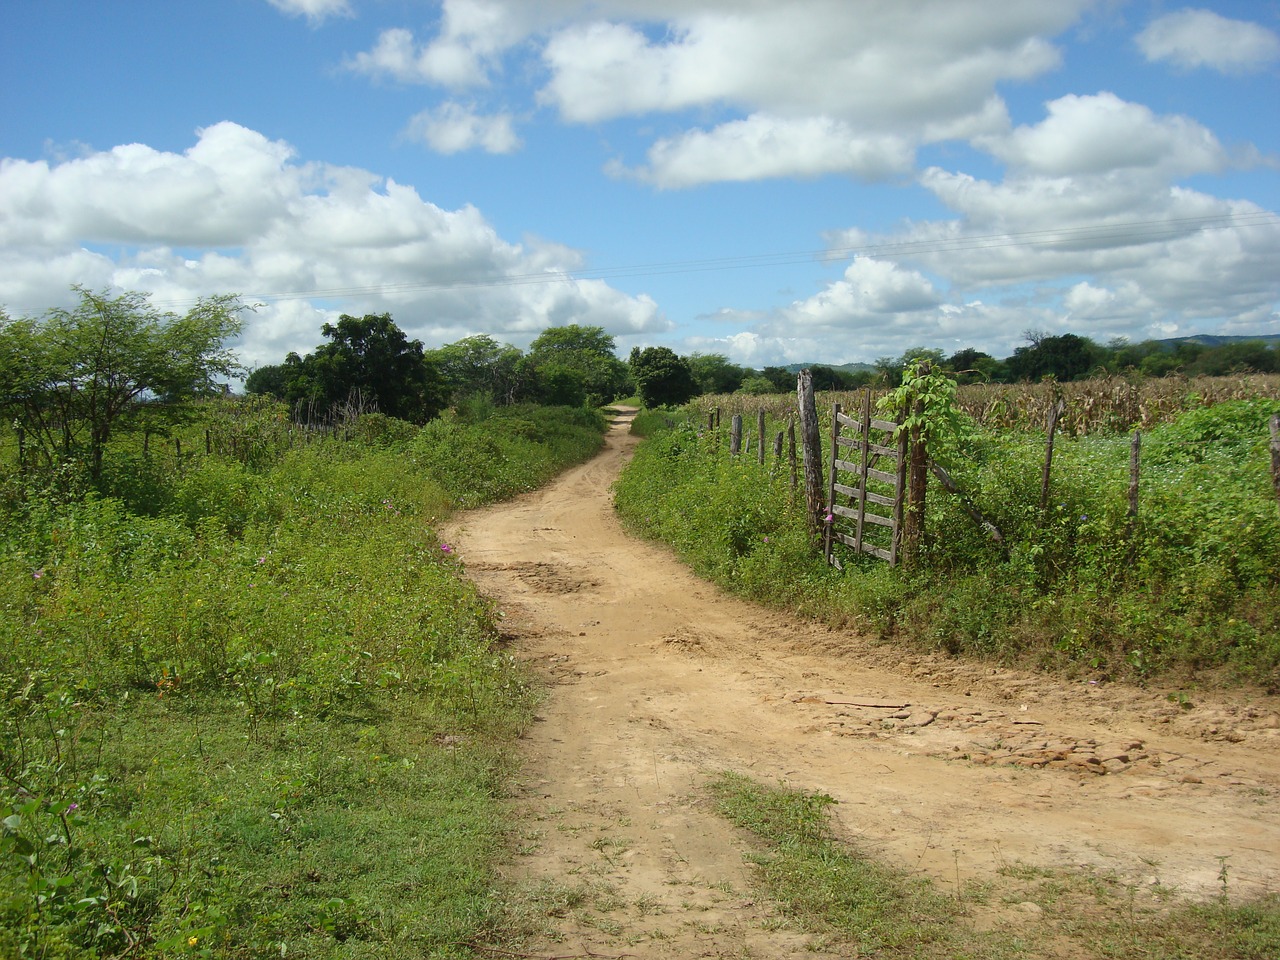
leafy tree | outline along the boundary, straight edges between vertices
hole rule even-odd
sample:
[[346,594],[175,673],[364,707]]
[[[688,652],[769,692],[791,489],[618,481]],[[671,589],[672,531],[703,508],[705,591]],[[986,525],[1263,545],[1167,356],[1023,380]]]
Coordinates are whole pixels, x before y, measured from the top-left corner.
[[630,371],[644,405],[650,408],[687,403],[698,391],[691,369],[687,361],[677,355],[670,348],[660,347],[634,348],[630,356]]
[[284,364],[274,364],[258,367],[248,374],[245,383],[245,390],[247,394],[269,396],[282,401],[287,398],[288,370]]
[[752,395],[765,395],[779,392],[774,382],[762,375],[752,375],[744,378],[739,388],[740,392]]
[[1073,334],[1051,336],[1031,331],[1027,336],[1030,346],[1016,348],[1013,356],[1006,361],[1011,376],[1016,380],[1037,380],[1050,376],[1060,381],[1068,381],[1083,378],[1089,374],[1101,356],[1100,348],[1089,339]]
[[1221,376],[1243,372],[1272,373],[1280,369],[1280,354],[1262,340],[1227,343],[1204,351],[1188,372],[1210,376]]
[[733,364],[723,355],[694,353],[686,360],[698,389],[698,394],[725,394],[734,392],[738,389],[749,372],[740,366]]
[[71,310],[54,309],[40,318],[0,319],[0,403],[7,416],[14,416],[51,466],[60,459],[85,456],[92,480],[100,479],[104,448],[118,422],[146,399],[172,400],[220,392],[215,378],[237,376],[242,370],[226,342],[240,332],[242,304],[230,295],[205,298],[183,316],[152,308],[144,294],[128,292],[113,299],[78,286],[79,304]]
[[760,372],[760,376],[770,381],[774,388],[773,392],[781,392],[795,391],[797,384],[797,374],[783,367],[777,366],[766,366]]
[[358,318],[343,314],[336,324],[324,324],[321,332],[331,340],[303,358],[292,352],[286,359],[287,398],[295,407],[310,406],[327,410],[358,395],[363,401],[372,403],[385,415],[420,424],[438,415],[445,403],[443,384],[434,363],[425,358],[421,341],[411,341],[386,313]]
[[899,358],[882,357],[875,360],[875,366],[885,384],[890,387],[896,387],[903,382],[904,371],[913,363],[922,361],[928,362],[933,369],[938,369],[946,365],[941,350],[918,346],[909,348]]
[[616,355],[614,339],[598,326],[569,325],[547,329],[534,340],[518,368],[526,377],[523,389],[544,403],[577,406],[585,405],[600,406],[628,393],[630,388],[628,368]]
[[515,401],[521,385],[520,370],[521,350],[512,346],[500,343],[486,335],[476,335],[441,347],[424,355],[434,361],[452,402],[472,396],[484,395],[499,403],[508,404]]

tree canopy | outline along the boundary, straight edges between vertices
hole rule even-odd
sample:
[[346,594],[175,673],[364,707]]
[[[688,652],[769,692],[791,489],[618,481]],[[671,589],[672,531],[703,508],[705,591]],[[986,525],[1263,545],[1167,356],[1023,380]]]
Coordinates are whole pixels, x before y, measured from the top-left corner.
[[445,404],[444,387],[434,362],[425,358],[421,341],[410,340],[386,313],[359,317],[342,315],[336,324],[324,324],[321,332],[330,340],[303,358],[292,352],[285,360],[286,399],[298,409],[307,407],[327,414],[334,406],[359,398],[360,403],[373,405],[385,415],[420,424],[439,414]]
[[519,365],[522,355],[519,349],[507,344],[501,344],[488,335],[475,335],[427,352],[425,356],[434,362],[452,402],[471,396],[484,395],[499,403],[513,403],[520,392],[522,381]]
[[688,362],[674,353],[669,347],[634,348],[630,356],[630,371],[643,403],[650,408],[662,406],[685,404],[699,392]]
[[545,329],[532,343],[521,364],[522,370],[528,377],[528,389],[542,402],[552,404],[601,406],[627,394],[630,386],[628,366],[616,356],[614,338],[598,326],[571,325]]
[[50,466],[61,459],[84,456],[94,481],[101,475],[103,451],[115,425],[144,399],[172,400],[218,392],[217,377],[236,377],[243,371],[226,342],[240,332],[243,305],[232,295],[203,298],[184,315],[158,311],[142,293],[126,292],[114,298],[76,286],[79,302],[72,310],[55,309],[38,318],[0,319],[0,401],[7,416],[13,416]]

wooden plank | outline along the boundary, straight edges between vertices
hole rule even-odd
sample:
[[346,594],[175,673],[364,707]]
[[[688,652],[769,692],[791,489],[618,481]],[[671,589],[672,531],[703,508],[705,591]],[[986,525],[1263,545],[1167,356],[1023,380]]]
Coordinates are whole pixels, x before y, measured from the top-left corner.
[[[885,527],[893,527],[893,519],[884,517],[865,511],[862,515],[865,521]],[[833,510],[834,515],[850,518],[855,518],[859,514],[853,509],[837,505]]]
[[[869,468],[865,472],[865,478],[886,484],[892,488],[897,489],[897,475]],[[845,471],[859,476],[863,476],[860,466],[844,461],[837,461],[839,468]]]
[[[896,502],[895,498],[884,496],[867,490],[865,497],[867,501],[882,506],[892,507]],[[861,491],[857,489],[838,484],[836,486],[836,492],[846,496],[857,498],[861,496]]]
[[[838,442],[840,446],[859,450],[863,449],[864,441],[860,436],[839,435]],[[874,443],[866,443],[869,452],[882,456],[897,457],[897,448],[889,447]]]
[[870,423],[871,428],[886,432],[892,432],[897,430],[899,425],[895,422],[872,419]]
[[853,428],[857,430],[861,430],[861,424],[858,420],[851,417],[842,411],[836,414],[836,422],[844,426]]

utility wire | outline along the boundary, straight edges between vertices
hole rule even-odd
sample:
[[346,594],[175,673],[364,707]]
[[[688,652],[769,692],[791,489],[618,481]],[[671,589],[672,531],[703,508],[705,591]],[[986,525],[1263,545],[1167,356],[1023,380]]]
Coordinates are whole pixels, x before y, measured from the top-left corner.
[[282,293],[256,293],[242,297],[245,301],[280,302],[308,299],[342,299],[374,295],[483,288],[655,276],[791,265],[805,263],[829,263],[860,258],[870,259],[915,258],[978,250],[1018,247],[1073,248],[1146,244],[1183,237],[1209,230],[1280,225],[1280,217],[1266,210],[1246,213],[1125,222],[1008,233],[945,236],[927,239],[766,254],[653,262],[619,266],[467,278],[409,281],[362,286],[348,286]]

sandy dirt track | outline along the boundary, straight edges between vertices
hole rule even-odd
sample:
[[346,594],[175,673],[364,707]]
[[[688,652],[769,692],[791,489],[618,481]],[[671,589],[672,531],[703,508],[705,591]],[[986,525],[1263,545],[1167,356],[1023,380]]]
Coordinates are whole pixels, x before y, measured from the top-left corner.
[[525,768],[513,814],[521,855],[511,869],[515,880],[550,902],[561,896],[543,954],[649,957],[828,956],[770,918],[770,905],[752,900],[745,841],[713,812],[702,785],[722,769],[831,795],[837,829],[861,849],[898,868],[933,876],[944,889],[985,878],[1012,864],[1111,872],[1143,889],[1160,885],[1197,898],[1219,893],[1224,862],[1233,896],[1280,890],[1280,705],[1275,698],[1169,697],[1169,690],[1056,680],[891,649],[745,603],[694,577],[663,548],[626,536],[612,513],[611,484],[635,443],[619,413],[602,454],[534,495],[460,517],[449,533],[471,578],[500,604],[514,654],[534,664],[550,684],[550,696],[525,740]]

